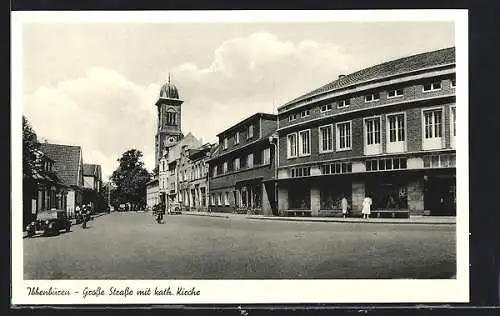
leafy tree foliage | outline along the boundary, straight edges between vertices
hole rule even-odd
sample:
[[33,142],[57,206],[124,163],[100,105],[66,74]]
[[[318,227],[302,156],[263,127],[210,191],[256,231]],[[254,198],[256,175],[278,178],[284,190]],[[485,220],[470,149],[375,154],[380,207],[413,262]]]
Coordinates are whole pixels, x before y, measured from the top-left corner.
[[40,148],[40,144],[37,139],[37,136],[31,125],[23,114],[22,120],[23,126],[22,124],[23,132],[23,175],[31,179],[33,170],[36,168],[36,158],[37,160],[36,151]]
[[146,185],[150,178],[149,172],[145,169],[144,164],[141,158],[143,155],[141,151],[134,149],[130,149],[122,154],[122,157],[118,159],[119,165],[117,169],[112,173],[111,180],[115,186],[111,193],[111,200],[113,205],[117,205],[129,202],[132,204],[133,208],[141,207],[146,204]]

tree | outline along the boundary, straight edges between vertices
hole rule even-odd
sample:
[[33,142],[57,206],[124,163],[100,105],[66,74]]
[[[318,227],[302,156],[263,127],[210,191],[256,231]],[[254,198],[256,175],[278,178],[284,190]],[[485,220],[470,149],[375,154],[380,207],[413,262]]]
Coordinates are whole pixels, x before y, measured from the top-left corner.
[[37,160],[36,151],[40,148],[40,144],[37,139],[37,136],[35,132],[32,128],[29,122],[23,114],[22,118],[23,128],[23,175],[28,179],[32,179],[33,170],[36,168],[36,158]]
[[134,208],[145,205],[146,203],[146,185],[150,178],[149,172],[144,168],[144,164],[141,159],[143,155],[141,151],[134,149],[130,149],[122,154],[122,157],[118,159],[119,165],[110,178],[116,187],[111,193],[112,194],[111,199],[114,205],[130,202]]

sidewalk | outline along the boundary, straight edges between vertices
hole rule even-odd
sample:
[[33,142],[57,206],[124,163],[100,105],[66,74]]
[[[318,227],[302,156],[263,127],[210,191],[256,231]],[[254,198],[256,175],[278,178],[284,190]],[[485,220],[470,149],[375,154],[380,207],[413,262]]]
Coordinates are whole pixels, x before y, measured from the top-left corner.
[[326,217],[283,217],[275,216],[253,215],[226,213],[218,213],[198,212],[184,211],[182,215],[216,217],[230,219],[243,219],[264,220],[287,221],[316,222],[325,222],[348,223],[370,223],[403,224],[439,224],[456,225],[456,217],[452,216],[443,217],[423,216],[412,216],[408,219],[388,218],[372,218],[368,219],[356,218]]

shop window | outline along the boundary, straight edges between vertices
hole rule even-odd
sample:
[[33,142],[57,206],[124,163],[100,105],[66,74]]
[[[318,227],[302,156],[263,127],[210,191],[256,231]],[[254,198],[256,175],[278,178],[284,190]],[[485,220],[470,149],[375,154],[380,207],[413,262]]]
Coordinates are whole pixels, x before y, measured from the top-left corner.
[[322,185],[320,188],[320,210],[338,210],[342,208],[341,203],[344,196],[348,199],[348,204],[352,206],[351,197],[351,192],[352,190],[351,183],[347,182],[341,182],[334,185]]
[[367,195],[371,197],[372,201],[372,210],[389,209],[408,209],[407,192],[407,185],[403,183],[399,183],[396,179],[393,183],[382,183],[374,181],[366,183],[366,189]]
[[305,188],[301,186],[292,186],[289,190],[289,208],[295,210],[310,210],[311,206],[310,201],[310,188]]

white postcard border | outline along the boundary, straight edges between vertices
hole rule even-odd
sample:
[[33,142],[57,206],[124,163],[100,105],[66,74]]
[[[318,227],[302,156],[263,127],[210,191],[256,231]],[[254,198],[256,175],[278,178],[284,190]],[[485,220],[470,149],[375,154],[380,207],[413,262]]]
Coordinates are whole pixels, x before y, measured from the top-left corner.
[[[353,11],[221,11],[204,12],[124,11],[19,12],[12,12],[11,27],[11,57],[12,102],[11,106],[12,180],[12,257],[12,296],[11,303],[15,305],[104,304],[158,304],[233,303],[239,304],[262,303],[417,303],[432,302],[436,303],[469,302],[469,268],[468,141],[457,142],[457,244],[457,277],[452,280],[53,280],[41,280],[31,281],[23,279],[23,264],[22,211],[22,155],[21,119],[23,103],[22,96],[22,26],[27,23],[91,23],[104,22],[199,23],[213,22],[232,23],[287,22],[388,21],[455,21],[457,87],[468,87],[468,12],[464,10],[387,10],[373,11],[365,10]],[[189,290],[193,287],[200,291],[200,295],[184,296],[111,296],[107,295],[82,297],[85,287],[92,289],[100,287],[107,293],[111,286],[122,289],[128,286],[133,289],[171,287],[174,293],[179,285]],[[456,89],[457,103],[458,139],[468,140],[468,89]],[[46,296],[28,295],[27,287],[37,287],[45,289],[66,289],[72,293],[68,296],[50,295]]]

